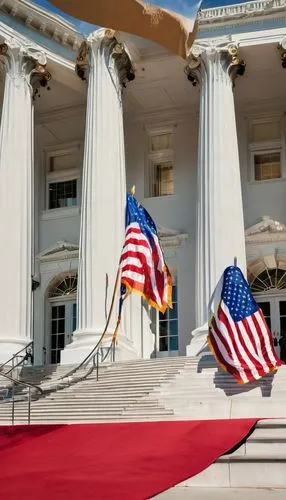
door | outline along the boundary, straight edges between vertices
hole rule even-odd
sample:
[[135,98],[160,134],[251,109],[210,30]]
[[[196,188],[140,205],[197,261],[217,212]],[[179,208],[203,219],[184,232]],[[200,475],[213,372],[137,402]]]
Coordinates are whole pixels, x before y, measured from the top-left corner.
[[50,342],[50,360],[51,364],[56,364],[60,363],[61,357],[61,350],[68,344],[72,341],[72,333],[76,328],[76,303],[71,301],[67,301],[59,303],[51,303],[51,319]]
[[178,356],[179,346],[179,336],[178,313],[177,288],[177,284],[175,283],[172,290],[173,308],[171,309],[168,308],[164,314],[153,309],[151,310],[152,328],[156,336],[156,357],[169,357]]
[[278,356],[284,361],[286,361],[286,298],[278,297],[256,297],[257,304],[261,308],[264,315],[267,323],[272,333],[274,341],[275,350]]

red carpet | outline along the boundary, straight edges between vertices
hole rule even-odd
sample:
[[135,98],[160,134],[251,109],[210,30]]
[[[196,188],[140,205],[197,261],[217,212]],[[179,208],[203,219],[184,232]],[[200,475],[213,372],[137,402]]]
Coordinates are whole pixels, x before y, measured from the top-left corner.
[[241,441],[252,431],[257,419],[240,419],[234,420],[182,421],[109,424],[65,425],[45,425],[6,427],[0,425],[0,500],[40,500],[92,500],[108,499],[141,500],[149,498],[200,472]]

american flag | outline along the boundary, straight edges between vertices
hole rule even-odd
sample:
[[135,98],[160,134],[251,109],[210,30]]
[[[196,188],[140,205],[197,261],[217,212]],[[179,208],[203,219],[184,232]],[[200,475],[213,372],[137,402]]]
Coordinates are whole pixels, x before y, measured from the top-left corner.
[[[170,273],[166,264],[157,233],[156,225],[146,210],[137,201],[132,194],[127,193],[126,220],[126,228],[125,241],[121,257],[120,265],[121,269],[121,284],[129,291],[134,291],[140,293],[147,301],[152,306],[164,313],[168,307],[172,307],[172,281]],[[125,292],[121,289],[121,295]]]
[[210,321],[208,339],[209,345],[219,364],[235,378],[238,382],[243,384],[260,378],[267,373],[275,371],[283,363],[275,353],[272,336],[261,310],[258,306],[240,269],[235,266],[230,266],[225,270],[222,278],[216,290],[214,300],[214,313]]

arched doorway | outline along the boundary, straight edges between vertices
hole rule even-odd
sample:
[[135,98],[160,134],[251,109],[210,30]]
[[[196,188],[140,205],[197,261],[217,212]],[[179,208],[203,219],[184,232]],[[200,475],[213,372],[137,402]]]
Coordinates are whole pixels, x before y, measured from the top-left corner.
[[56,277],[52,282],[48,290],[49,324],[49,342],[48,340],[49,351],[47,354],[47,362],[53,364],[60,363],[61,353],[65,346],[72,341],[72,333],[76,328],[77,315],[76,306],[77,280],[77,271],[71,271],[73,272],[64,273]]
[[265,259],[261,259],[264,264],[264,269],[257,267],[256,272],[250,269],[248,278],[251,289],[257,303],[262,310],[268,325],[272,333],[274,340],[275,349],[279,357],[286,362],[286,265],[275,257],[276,267],[270,267],[265,263]]

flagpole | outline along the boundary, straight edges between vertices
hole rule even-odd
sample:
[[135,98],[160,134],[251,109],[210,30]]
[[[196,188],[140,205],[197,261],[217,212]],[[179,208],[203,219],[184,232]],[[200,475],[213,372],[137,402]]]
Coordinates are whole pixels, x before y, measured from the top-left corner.
[[[115,345],[117,338],[122,317],[122,312],[123,304],[126,299],[130,294],[131,292],[127,290],[127,291],[124,298],[122,300],[121,298],[121,303],[119,306],[119,310],[118,314],[117,321],[114,332],[112,338],[109,350],[108,351]],[[113,294],[113,298],[115,298],[115,294],[117,286],[119,280],[120,268],[120,262],[119,265]],[[135,196],[136,187],[137,186],[133,185],[130,191],[130,192],[133,197]],[[105,332],[104,332],[100,340],[97,345],[94,349],[96,349],[100,344],[103,339]],[[108,328],[106,327],[105,331]],[[114,357],[115,359],[115,354]]]
[[[105,327],[100,338],[94,347],[90,352],[79,365],[78,365],[72,370],[60,378],[61,379],[71,375],[85,364],[89,360],[99,347],[102,341],[106,334],[111,318],[114,307],[115,300],[117,291],[117,287],[119,282],[121,267],[119,262],[114,286],[113,291],[111,303]],[[125,297],[121,299],[121,303],[118,314],[117,321],[112,337],[111,343],[108,349],[107,356],[111,349],[115,344],[117,338],[122,316],[122,309],[123,303],[127,297],[132,293],[127,290]],[[134,184],[130,191],[131,195],[134,197],[136,188]],[[108,287],[108,274],[106,277],[106,284]],[[106,300],[105,302],[105,309],[106,307]]]

